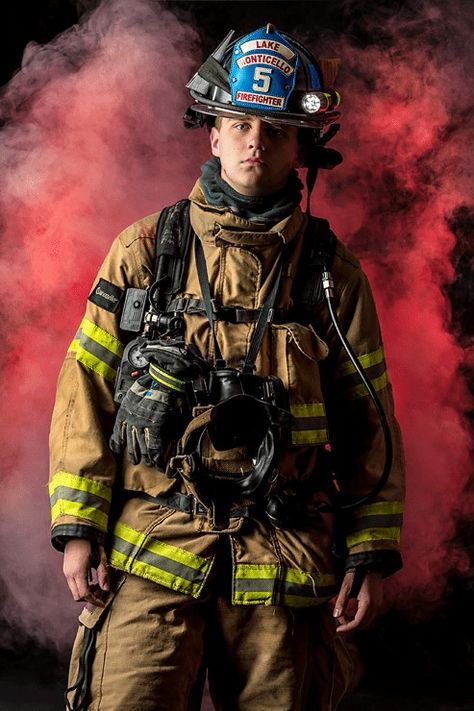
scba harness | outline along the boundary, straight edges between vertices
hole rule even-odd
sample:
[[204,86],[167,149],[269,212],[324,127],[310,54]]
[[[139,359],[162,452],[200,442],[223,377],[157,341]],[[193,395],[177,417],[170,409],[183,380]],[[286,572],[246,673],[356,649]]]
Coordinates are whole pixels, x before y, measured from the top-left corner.
[[[176,298],[184,283],[184,268],[193,233],[189,217],[189,200],[182,200],[161,212],[156,232],[155,279],[149,290],[128,289],[121,318],[121,329],[142,333],[126,347],[116,382],[115,401],[120,404],[110,447],[119,454],[125,447],[132,462],[165,468],[169,477],[180,476],[202,504],[212,510],[216,528],[225,527],[226,517],[223,512],[234,501],[264,501],[277,479],[280,444],[292,422],[286,391],[278,377],[255,375],[255,364],[268,323],[295,320],[305,324],[310,321],[316,304],[323,299],[321,274],[325,265],[332,263],[336,240],[325,220],[309,217],[299,269],[292,291],[293,303],[298,304],[298,313],[279,312],[274,306],[281,278],[284,256],[282,252],[279,270],[266,301],[260,309],[246,309],[216,304],[211,295],[205,260],[200,240],[194,239],[196,263],[202,299]],[[256,323],[248,351],[238,368],[230,368],[223,359],[215,333],[215,323],[219,320],[234,323]],[[207,316],[211,329],[215,358],[214,366],[206,360],[193,347],[185,344],[183,334],[183,313],[199,313]],[[209,455],[210,448],[218,452],[237,452],[235,457],[223,457],[218,467]]]

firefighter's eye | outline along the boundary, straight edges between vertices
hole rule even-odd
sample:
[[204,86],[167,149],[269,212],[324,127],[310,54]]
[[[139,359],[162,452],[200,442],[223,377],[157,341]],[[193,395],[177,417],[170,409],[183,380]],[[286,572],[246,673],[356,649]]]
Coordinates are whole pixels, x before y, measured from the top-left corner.
[[269,125],[267,129],[267,131],[268,135],[272,137],[277,136],[283,136],[285,132],[282,128],[276,126],[270,125]]

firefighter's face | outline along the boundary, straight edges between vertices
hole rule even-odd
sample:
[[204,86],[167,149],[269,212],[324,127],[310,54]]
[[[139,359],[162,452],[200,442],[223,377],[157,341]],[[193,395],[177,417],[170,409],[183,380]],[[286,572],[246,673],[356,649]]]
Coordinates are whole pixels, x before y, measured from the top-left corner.
[[272,194],[285,186],[290,170],[297,165],[298,149],[297,128],[292,126],[277,125],[253,116],[246,116],[235,118],[221,118],[219,128],[213,126],[210,137],[212,154],[221,160],[221,176],[235,191],[247,196],[260,196]]

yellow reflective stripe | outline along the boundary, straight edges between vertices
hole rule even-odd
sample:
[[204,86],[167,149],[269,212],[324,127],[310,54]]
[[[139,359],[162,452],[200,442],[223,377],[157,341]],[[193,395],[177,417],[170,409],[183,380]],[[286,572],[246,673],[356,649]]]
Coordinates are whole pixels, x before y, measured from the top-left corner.
[[158,540],[147,534],[139,532],[119,522],[114,528],[110,558],[111,563],[117,567],[189,595],[199,597],[215,557],[205,558],[197,555]]
[[171,381],[170,386],[171,387],[173,383],[180,387],[175,389],[183,390],[185,383],[185,381],[179,379],[171,375],[167,372],[161,369],[153,363],[150,363],[150,374],[163,377],[167,381]]
[[[51,512],[53,523],[60,515],[66,515],[84,519],[96,523],[104,532],[107,528],[108,510],[111,499],[111,488],[101,482],[67,472],[59,471],[52,478],[49,484],[49,492],[51,499]],[[77,495],[73,492],[82,492]]]
[[[272,594],[248,591],[245,592],[235,591],[232,600],[233,604],[249,605],[254,604],[262,604],[267,606],[275,604],[274,603]],[[334,592],[332,592],[327,595],[309,598],[305,596],[300,596],[288,594],[282,594],[281,599],[285,606],[292,607],[307,607],[317,605],[322,603],[329,599],[333,596]]]
[[109,381],[114,383],[117,371],[106,363],[80,346],[76,350],[76,358],[78,362],[80,362],[87,367],[100,375]]
[[233,596],[232,601],[232,605],[284,605],[287,607],[313,607],[322,603],[329,599],[335,594],[335,590],[332,590],[326,594],[312,597],[308,597],[304,595],[288,595],[284,594],[280,595],[276,603],[271,593],[253,592],[252,591],[242,592],[235,590]]
[[[358,360],[363,367],[365,369],[378,364],[384,360],[384,350],[381,345],[377,350],[369,353],[358,356]],[[337,366],[337,375],[342,376],[355,373],[356,369],[353,363],[349,360]]]
[[114,534],[125,540],[135,546],[140,547],[145,539],[147,534],[142,533],[130,528],[119,522],[114,526]]
[[360,518],[372,515],[376,515],[399,514],[404,512],[404,504],[400,501],[393,501],[391,502],[376,502],[371,504],[367,504],[359,507],[354,511],[354,518]]
[[235,579],[258,579],[279,578],[279,570],[278,566],[271,564],[237,564],[235,567]]
[[329,586],[335,584],[335,576],[331,574],[315,573],[313,574],[305,573],[296,569],[289,568],[286,571],[284,580],[287,582],[292,582],[302,584],[309,584],[320,586]]
[[394,527],[390,528],[368,528],[358,532],[348,535],[346,540],[348,547],[352,547],[358,544],[362,543],[382,540],[386,540],[398,542],[400,541],[400,535],[401,531],[400,527]]
[[273,579],[280,579],[290,583],[295,583],[304,585],[311,584],[316,584],[322,586],[328,586],[334,584],[335,580],[335,576],[331,574],[325,574],[319,573],[309,574],[294,568],[286,568],[282,577],[279,566],[271,564],[237,564],[235,567],[235,580],[258,579],[264,580]]
[[[168,558],[183,564],[190,568],[200,571],[209,569],[212,563],[212,559],[205,558],[189,552],[156,539],[149,538],[145,545],[146,549]],[[147,536],[130,528],[119,522],[114,529],[114,534],[138,547],[140,547]]]
[[243,591],[233,590],[232,604],[256,604],[273,605],[273,593],[254,591]]
[[107,531],[108,516],[103,512],[95,508],[84,505],[83,503],[70,501],[65,499],[59,499],[54,505],[51,510],[51,515],[53,523],[60,515],[67,515],[88,520],[97,524],[103,531]]
[[146,549],[152,552],[171,559],[197,571],[207,570],[210,566],[210,560],[189,552],[185,550],[171,545],[155,539],[150,539],[146,544]]
[[119,340],[100,327],[84,317],[80,327],[85,335],[86,335],[97,343],[113,353],[120,358],[123,353],[123,345]]
[[[306,403],[290,404],[290,411],[296,421],[292,428],[291,434],[292,444],[297,445],[310,445],[327,443],[329,438],[328,431],[326,425],[326,412],[324,403],[318,402]],[[319,423],[322,427],[316,427]]]
[[311,606],[319,603],[327,599],[333,594],[336,580],[334,575],[316,573],[310,574],[294,568],[282,568],[277,565],[267,564],[237,564],[234,569],[233,590],[232,600],[233,604],[254,604],[300,606]]
[[291,404],[290,409],[292,415],[297,418],[314,417],[324,417],[326,414],[325,405],[322,403],[316,402],[318,403]]
[[107,380],[114,382],[116,377],[117,369],[123,350],[122,343],[116,338],[103,329],[84,317],[82,321],[78,332],[69,347],[68,351],[76,354],[76,360],[103,377]]
[[112,548],[109,555],[110,564],[115,567],[143,578],[149,579],[168,588],[176,590],[185,594],[189,594],[194,597],[198,597],[203,587],[202,583],[196,584],[184,579],[177,575],[169,573],[149,563],[130,558]]
[[[376,391],[382,390],[389,383],[388,374],[386,370],[382,375],[378,377],[371,380],[372,385]],[[363,396],[368,395],[367,391],[364,385],[362,383],[358,385],[348,389],[348,394],[352,396],[362,397]]]
[[112,566],[120,569],[126,572],[130,572],[132,558],[112,548],[109,552],[108,557],[109,562]]
[[292,444],[298,445],[305,444],[311,445],[312,444],[326,444],[329,440],[328,429],[321,429],[319,430],[292,430],[291,434]]
[[156,381],[162,385],[170,389],[174,390],[178,392],[183,392],[183,388],[176,387],[176,386],[158,377],[154,373],[150,373],[151,377]]
[[58,471],[52,478],[48,486],[50,495],[52,495],[57,487],[62,486],[66,486],[83,491],[89,492],[105,499],[110,503],[112,496],[112,491],[110,487],[98,481],[90,479],[86,477],[76,475],[62,471]]
[[[149,372],[152,378],[156,381],[168,388],[176,391],[181,393],[184,389],[184,382],[173,378],[163,371],[150,364]],[[180,383],[180,385],[176,385],[175,383]]]

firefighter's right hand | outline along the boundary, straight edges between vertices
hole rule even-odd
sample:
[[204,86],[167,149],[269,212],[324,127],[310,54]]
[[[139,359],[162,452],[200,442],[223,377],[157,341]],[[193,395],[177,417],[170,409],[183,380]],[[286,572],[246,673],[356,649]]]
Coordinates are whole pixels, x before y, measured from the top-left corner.
[[136,465],[143,459],[145,465],[161,467],[165,465],[164,456],[172,440],[178,440],[185,426],[181,424],[181,410],[177,398],[159,386],[156,381],[149,374],[145,374],[136,380],[125,395],[118,411],[113,432],[109,442],[111,450],[119,455],[126,448],[130,462]]
[[92,544],[88,539],[72,538],[65,545],[63,564],[63,572],[65,576],[70,590],[75,601],[84,601],[98,607],[103,607],[102,595],[110,589],[110,581],[108,561],[103,546],[94,546],[94,560],[92,554]]

